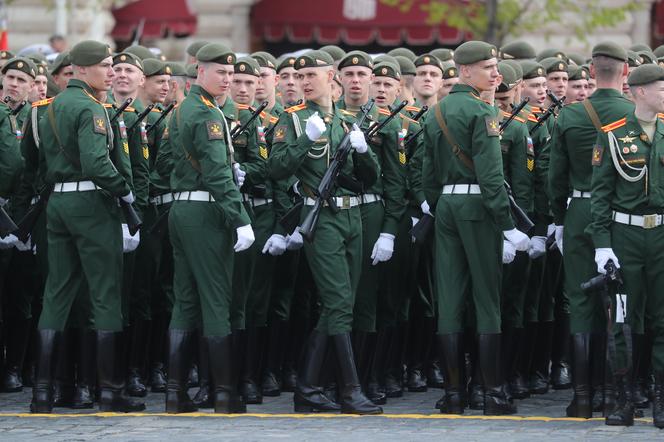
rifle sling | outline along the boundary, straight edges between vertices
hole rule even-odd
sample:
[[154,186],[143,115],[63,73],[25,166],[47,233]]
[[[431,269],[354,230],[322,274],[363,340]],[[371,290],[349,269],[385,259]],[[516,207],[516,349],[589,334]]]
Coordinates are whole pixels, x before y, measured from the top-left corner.
[[588,99],[585,99],[582,103],[593,124],[598,132],[602,132],[602,125],[600,121],[599,117],[591,103]]
[[472,171],[474,171],[474,165],[472,159],[464,153],[456,142],[451,133],[448,127],[445,122],[441,112],[441,106],[437,105],[434,113],[437,121],[448,143],[451,147],[452,152],[466,167]]

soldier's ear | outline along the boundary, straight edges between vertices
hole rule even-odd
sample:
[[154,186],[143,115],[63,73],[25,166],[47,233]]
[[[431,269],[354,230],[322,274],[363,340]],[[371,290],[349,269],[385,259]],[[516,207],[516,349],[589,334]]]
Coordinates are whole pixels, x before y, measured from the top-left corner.
[[623,71],[622,75],[624,76],[628,76],[629,72],[629,67],[628,63],[624,63],[623,67]]

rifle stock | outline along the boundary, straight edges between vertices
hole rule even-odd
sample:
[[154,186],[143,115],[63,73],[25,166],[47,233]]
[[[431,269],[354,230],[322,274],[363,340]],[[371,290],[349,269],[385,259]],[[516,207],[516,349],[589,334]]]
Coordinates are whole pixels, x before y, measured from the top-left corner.
[[39,199],[35,204],[31,206],[21,220],[19,221],[18,226],[14,234],[20,241],[25,243],[29,238],[33,229],[44,210],[53,191],[53,185],[45,185],[39,193]]

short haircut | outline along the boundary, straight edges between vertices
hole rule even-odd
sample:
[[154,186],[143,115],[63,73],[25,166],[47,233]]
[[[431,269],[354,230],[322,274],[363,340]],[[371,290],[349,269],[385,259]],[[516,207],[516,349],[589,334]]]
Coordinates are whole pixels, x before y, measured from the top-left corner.
[[625,62],[610,57],[599,55],[592,58],[596,80],[603,81],[608,81],[613,80],[622,74]]

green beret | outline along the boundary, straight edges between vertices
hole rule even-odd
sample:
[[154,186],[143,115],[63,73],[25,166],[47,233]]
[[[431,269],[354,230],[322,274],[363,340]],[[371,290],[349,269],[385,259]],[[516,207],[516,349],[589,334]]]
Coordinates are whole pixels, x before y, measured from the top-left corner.
[[63,68],[71,65],[71,59],[68,51],[64,51],[57,56],[52,66],[51,70],[51,74],[56,74]]
[[545,59],[550,58],[556,58],[562,60],[564,60],[567,64],[568,60],[566,54],[562,51],[558,49],[553,48],[549,48],[543,50],[539,52],[536,58],[536,61],[541,62]]
[[417,58],[417,55],[411,50],[407,48],[406,48],[401,47],[390,50],[387,54],[394,57],[399,56],[403,56],[413,61]]
[[36,66],[36,76],[40,75],[45,76],[49,76],[47,68],[41,65],[37,65],[39,66]]
[[207,41],[199,40],[201,41],[196,41],[190,44],[186,49],[187,54],[191,56],[192,57],[197,57],[197,54],[200,49],[204,46],[210,43]]
[[627,53],[628,59],[628,63],[629,67],[637,67],[643,64],[643,60],[641,56],[637,53],[631,50],[628,50]]
[[398,65],[387,61],[381,62],[375,65],[373,69],[373,74],[377,77],[389,77],[400,81],[401,77],[400,71]]
[[569,67],[568,74],[568,80],[570,81],[587,80],[590,76],[588,71],[582,66],[575,65]]
[[629,50],[636,52],[640,52],[645,51],[652,52],[652,48],[649,45],[645,44],[641,44],[637,43],[638,44],[634,44],[629,47]]
[[655,54],[650,51],[638,51],[637,54],[641,57],[643,64],[651,63],[649,64],[656,63],[657,57]]
[[106,58],[112,56],[112,52],[110,47],[107,44],[92,40],[87,40],[78,43],[71,49],[70,53],[71,63],[77,66],[89,66],[98,64]]
[[1,73],[5,75],[7,71],[11,69],[18,70],[27,74],[34,79],[37,74],[37,68],[33,62],[29,58],[21,57],[16,57],[7,61],[3,67]]
[[200,48],[196,55],[196,59],[200,62],[211,62],[226,65],[234,65],[236,61],[236,56],[227,46],[216,43],[209,43]]
[[600,56],[604,56],[615,59],[620,61],[627,62],[628,58],[627,55],[627,51],[619,45],[613,42],[607,41],[606,42],[602,42],[594,46],[592,50],[592,57]]
[[362,51],[356,50],[347,53],[339,62],[337,69],[340,70],[347,67],[354,67],[359,66],[366,67],[373,70],[373,62],[370,56],[366,53]]
[[502,78],[502,83],[497,87],[497,92],[506,92],[510,90],[515,87],[518,83],[519,79],[514,69],[507,63],[503,62],[498,62],[498,70]]
[[443,77],[444,81],[446,79],[457,78],[459,73],[458,70],[453,62],[449,61],[442,63],[443,69]]
[[196,79],[197,77],[197,73],[198,65],[196,64],[189,64],[185,67],[186,75],[189,78]]
[[44,66],[48,66],[48,63],[45,56],[42,53],[38,52],[31,52],[31,53],[23,55],[23,56],[28,58],[33,61],[33,63],[37,66],[41,65]]
[[412,60],[405,56],[398,55],[394,57],[399,65],[402,76],[405,75],[416,75],[416,67]]
[[172,71],[169,65],[157,59],[147,59],[143,61],[143,63],[145,76],[148,77],[160,75],[172,75]]
[[276,70],[278,74],[281,70],[282,70],[288,67],[293,67],[294,69],[295,62],[297,57],[290,55],[286,55],[288,56],[283,56],[278,60],[277,64],[277,68]]
[[652,64],[644,64],[634,69],[628,77],[627,82],[629,86],[635,86],[646,85],[658,81],[664,81],[664,68],[658,65]]
[[547,74],[558,72],[568,72],[568,65],[566,61],[562,59],[554,57],[549,57],[540,61],[540,63],[544,68]]
[[515,41],[504,45],[501,47],[499,53],[501,58],[506,60],[511,59],[534,59],[536,56],[536,52],[533,46],[528,43],[524,41]]
[[428,65],[436,67],[443,71],[443,67],[442,64],[438,58],[432,55],[427,53],[419,56],[413,62],[416,67],[424,66]]
[[132,65],[136,67],[142,71],[144,71],[144,64],[142,60],[137,56],[135,54],[126,52],[121,53],[117,54],[113,57],[113,66],[124,63]]
[[319,51],[313,50],[305,53],[299,56],[296,60],[295,65],[295,69],[309,68],[314,67],[321,67],[332,66],[334,62],[333,58],[328,53],[324,51]]
[[14,58],[15,55],[12,52],[8,51],[0,51],[0,60],[8,60],[12,58]]
[[263,51],[251,53],[251,57],[255,59],[258,63],[260,67],[267,67],[276,70],[277,66],[277,62],[274,56],[268,53]]
[[141,60],[149,59],[152,58],[157,59],[156,55],[146,47],[141,45],[132,45],[124,50],[123,52],[128,53],[134,54],[136,56]]
[[459,46],[454,53],[454,60],[457,65],[470,65],[482,61],[496,58],[498,53],[497,49],[494,45],[481,41],[467,41]]
[[524,80],[536,78],[541,77],[545,77],[546,73],[544,67],[539,63],[535,61],[529,60],[523,60],[519,63],[521,63],[521,67],[523,72],[523,78]]
[[342,49],[339,47],[335,45],[327,45],[320,48],[319,47],[319,51],[323,51],[325,52],[332,57],[333,61],[335,62],[339,61],[346,56],[346,52]]
[[571,66],[572,62],[577,65],[580,66],[586,63],[586,60],[584,56],[580,54],[576,53],[569,53],[568,55],[567,53],[568,59],[568,64]]
[[661,45],[654,49],[653,53],[659,58],[660,57],[664,57],[664,45]]
[[502,63],[505,63],[512,67],[516,74],[519,80],[523,79],[523,70],[520,62],[514,59],[509,59],[507,60],[503,60]]
[[242,57],[235,62],[234,69],[234,73],[239,74],[245,74],[260,77],[260,66],[254,58],[250,57]]
[[397,65],[399,64],[396,58],[392,56],[385,54],[380,54],[382,55],[375,56],[373,59],[374,65],[385,62],[392,63]]
[[453,59],[454,52],[452,49],[444,48],[438,48],[431,51],[430,54],[435,56],[436,57],[442,62],[449,61]]
[[186,70],[184,66],[180,63],[176,62],[166,62],[166,65],[170,68],[172,77],[173,76],[186,76]]

